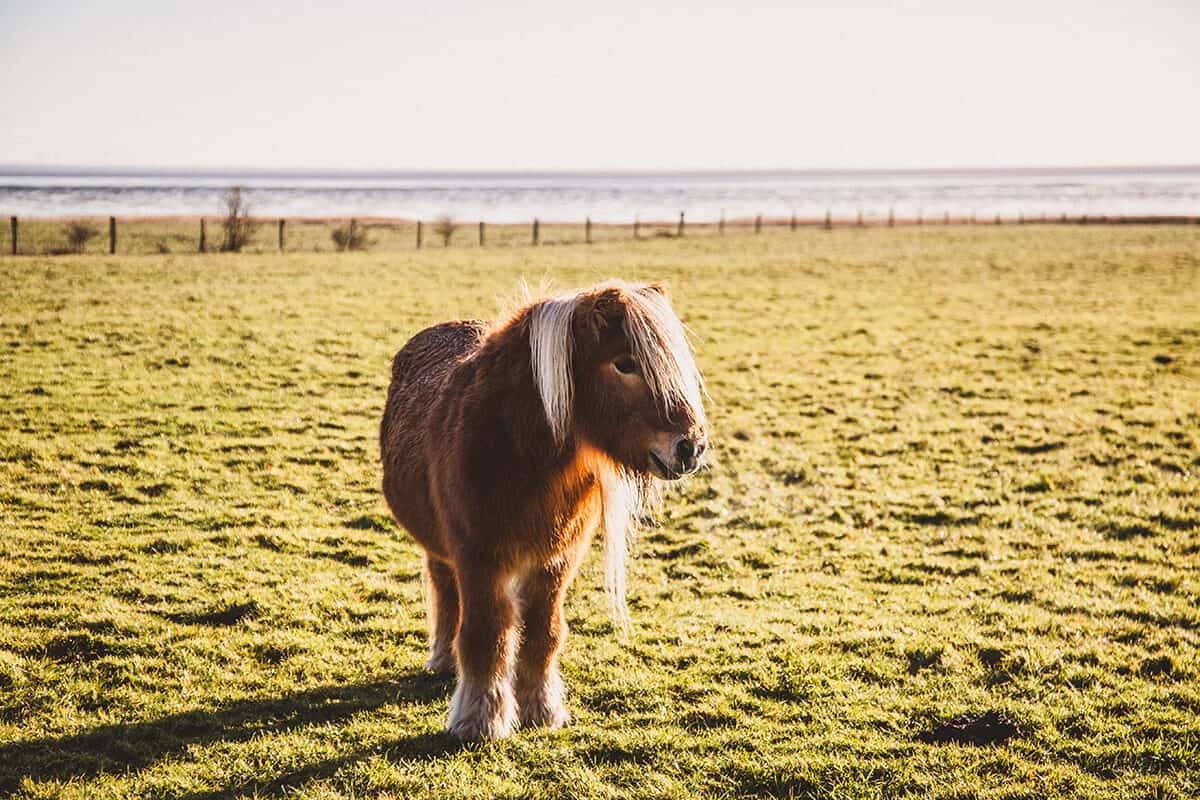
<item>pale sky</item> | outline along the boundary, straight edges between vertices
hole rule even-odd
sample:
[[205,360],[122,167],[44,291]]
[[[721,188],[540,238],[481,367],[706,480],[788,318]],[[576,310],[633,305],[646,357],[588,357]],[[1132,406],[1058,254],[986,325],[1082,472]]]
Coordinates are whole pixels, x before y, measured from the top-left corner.
[[900,168],[1200,163],[1200,0],[1055,0],[887,2],[514,2],[216,2],[0,0],[0,164],[219,168],[516,169]]

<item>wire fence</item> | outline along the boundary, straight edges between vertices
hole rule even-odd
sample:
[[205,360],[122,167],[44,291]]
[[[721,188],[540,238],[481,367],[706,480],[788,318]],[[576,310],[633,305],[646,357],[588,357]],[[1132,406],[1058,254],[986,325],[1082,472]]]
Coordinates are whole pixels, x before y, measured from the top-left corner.
[[244,242],[233,248],[227,244],[221,218],[138,218],[20,219],[13,215],[0,236],[0,255],[19,255],[207,253],[233,249],[252,253],[363,250],[390,252],[436,248],[470,248],[583,245],[632,240],[684,239],[698,236],[751,235],[782,231],[990,225],[1111,225],[1116,224],[1169,225],[1200,225],[1200,216],[1147,216],[1023,214],[985,217],[953,214],[898,216],[893,212],[837,214],[830,210],[822,217],[772,216],[764,215],[692,222],[683,211],[676,219],[604,224],[587,219],[577,222],[489,223],[485,221],[464,222],[445,217],[433,220],[272,218],[253,218]]

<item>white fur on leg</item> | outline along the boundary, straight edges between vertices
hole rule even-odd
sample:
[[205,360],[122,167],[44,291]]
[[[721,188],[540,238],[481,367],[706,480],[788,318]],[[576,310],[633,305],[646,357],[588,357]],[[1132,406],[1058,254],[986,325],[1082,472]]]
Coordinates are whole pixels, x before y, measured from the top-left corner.
[[494,677],[489,681],[478,681],[461,674],[451,702],[448,729],[451,734],[461,739],[470,741],[495,739],[507,737],[513,732],[516,720],[516,704],[510,681],[503,675]]
[[528,686],[521,686],[518,690],[517,700],[521,725],[527,727],[544,727],[557,730],[571,720],[565,705],[565,690],[557,665],[549,670],[542,681]]

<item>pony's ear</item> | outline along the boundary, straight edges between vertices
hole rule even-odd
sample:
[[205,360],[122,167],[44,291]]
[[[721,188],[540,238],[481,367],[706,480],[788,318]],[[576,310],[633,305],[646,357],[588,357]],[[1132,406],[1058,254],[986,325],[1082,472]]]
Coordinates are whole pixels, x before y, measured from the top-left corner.
[[658,294],[664,297],[668,296],[667,286],[664,282],[658,281],[654,281],[649,283],[645,286],[645,290]]
[[608,288],[594,294],[582,297],[576,310],[575,321],[580,332],[595,340],[611,325],[623,322],[625,312],[624,299],[620,288]]

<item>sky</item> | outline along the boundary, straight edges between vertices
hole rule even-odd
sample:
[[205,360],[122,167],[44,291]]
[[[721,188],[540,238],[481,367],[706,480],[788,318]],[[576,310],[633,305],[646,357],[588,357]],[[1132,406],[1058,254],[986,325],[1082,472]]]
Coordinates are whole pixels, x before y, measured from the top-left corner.
[[1200,3],[1196,0],[1062,0],[846,2],[511,2],[213,2],[0,0],[0,164],[126,167],[475,170],[816,169],[1200,164]]

